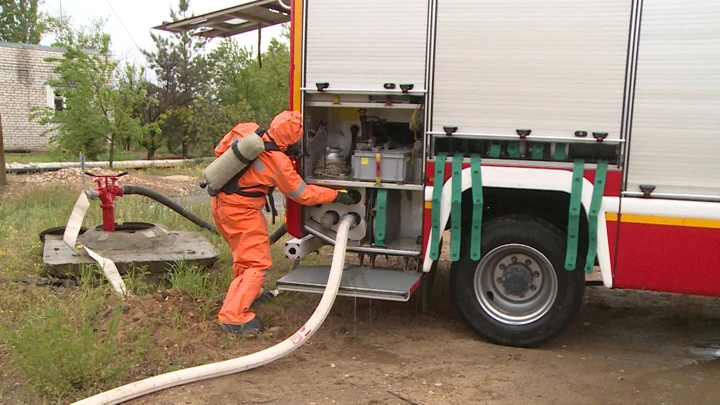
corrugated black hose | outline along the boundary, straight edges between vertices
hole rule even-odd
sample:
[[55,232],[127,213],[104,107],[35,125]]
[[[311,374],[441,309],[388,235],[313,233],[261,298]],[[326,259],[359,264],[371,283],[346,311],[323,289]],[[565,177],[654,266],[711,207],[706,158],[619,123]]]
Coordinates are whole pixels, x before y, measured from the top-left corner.
[[159,193],[149,189],[139,186],[126,185],[122,187],[124,195],[133,194],[146,196],[164,205],[173,210],[192,222],[201,227],[216,233],[218,233],[217,229],[213,225],[206,222],[184,208],[167,197]]
[[[155,191],[139,186],[124,185],[122,188],[125,195],[131,194],[142,195],[150,198],[164,205],[173,210],[197,225],[218,234],[217,230],[213,225],[206,222],[184,208],[167,197]],[[287,233],[286,227],[283,223],[269,238],[272,245]]]

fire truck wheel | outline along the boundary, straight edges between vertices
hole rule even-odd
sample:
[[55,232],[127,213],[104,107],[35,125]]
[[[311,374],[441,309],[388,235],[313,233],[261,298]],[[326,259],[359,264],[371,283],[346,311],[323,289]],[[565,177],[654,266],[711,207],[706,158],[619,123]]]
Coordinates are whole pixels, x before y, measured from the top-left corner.
[[578,260],[577,270],[567,271],[564,266],[566,239],[563,233],[550,223],[536,217],[515,215],[494,219],[483,225],[480,262],[472,261],[469,256],[469,249],[465,249],[461,259],[453,264],[451,271],[451,288],[456,307],[464,319],[477,333],[491,342],[511,346],[530,347],[539,345],[557,336],[575,315],[581,304],[585,286],[582,260]]

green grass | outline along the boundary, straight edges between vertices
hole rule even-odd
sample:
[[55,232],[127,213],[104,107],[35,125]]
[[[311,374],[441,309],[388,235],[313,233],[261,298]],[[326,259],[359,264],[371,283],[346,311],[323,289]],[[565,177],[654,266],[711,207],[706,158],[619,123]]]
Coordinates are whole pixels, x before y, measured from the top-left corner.
[[[159,223],[173,230],[199,231],[216,247],[220,262],[211,269],[203,269],[186,262],[177,262],[168,276],[167,286],[176,288],[182,295],[175,294],[164,302],[157,287],[146,283],[147,270],[138,266],[123,278],[132,297],[124,300],[114,293],[95,266],[86,267],[80,277],[78,287],[41,287],[16,281],[25,275],[35,278],[43,276],[41,241],[37,235],[45,229],[65,225],[78,195],[77,190],[62,186],[26,184],[21,187],[3,188],[0,192],[0,324],[0,359],[6,379],[0,378],[0,403],[10,390],[14,395],[20,390],[26,403],[68,403],[140,378],[221,358],[226,349],[245,344],[242,339],[231,339],[216,331],[217,297],[226,291],[232,279],[232,255],[226,242],[218,235],[202,229],[166,207],[142,196],[125,196],[116,200],[116,220]],[[298,297],[288,294],[279,296],[278,303],[263,309],[263,315],[269,323],[287,322],[287,308],[297,307]],[[273,287],[276,279],[287,273],[292,263],[284,258],[282,246],[288,235],[271,248],[274,262],[265,285]],[[208,222],[213,223],[208,197],[180,201],[183,206]],[[151,173],[165,175],[182,174],[197,175],[205,166],[187,165],[179,168],[136,171],[136,175]],[[101,224],[101,210],[97,201],[92,201],[87,216],[87,227]],[[197,350],[197,344],[215,345],[218,355]],[[328,247],[321,255],[312,255],[307,262],[327,262]],[[270,232],[284,222],[281,215]],[[130,313],[123,313],[123,305],[131,305]]]
[[[172,365],[161,344],[150,339],[159,326],[132,326],[133,320],[122,312],[123,300],[113,292],[95,266],[90,266],[82,274],[79,287],[71,288],[40,287],[16,281],[22,277],[38,278],[44,274],[42,263],[42,244],[38,236],[45,229],[65,225],[79,192],[60,186],[42,186],[29,184],[22,187],[3,188],[0,198],[0,315],[0,359],[5,373],[28,388],[29,403],[48,402],[66,403],[131,381],[140,373],[135,365],[150,362],[149,369],[162,371]],[[117,201],[118,220],[160,223],[173,229],[201,230],[197,226],[165,207],[138,196],[127,196]],[[216,278],[209,279],[191,266],[185,266],[185,284],[181,287],[194,296],[203,297],[217,296],[219,282]],[[123,277],[130,293],[137,296],[153,293],[157,287],[145,283],[146,269],[138,267]],[[93,201],[87,215],[87,225],[93,226],[101,223],[101,212],[98,201]],[[201,217],[212,222],[208,200],[191,207]],[[230,256],[220,237],[203,231],[227,260]],[[17,390],[13,382],[0,380],[0,390],[6,391],[9,383]],[[181,336],[190,332],[191,326],[182,325],[183,334],[176,333],[169,336]],[[199,275],[197,280],[189,280],[194,275]],[[183,354],[191,362],[194,357]],[[175,358],[175,368],[180,360]]]
[[119,334],[122,312],[122,301],[106,287],[95,287],[91,281],[95,266],[86,266],[83,271],[79,288],[59,294],[50,294],[46,291],[40,290],[32,292],[37,300],[30,309],[20,314],[12,325],[0,325],[0,340],[30,385],[42,396],[51,400],[61,400],[80,394],[87,395],[100,387],[119,384],[131,371],[133,367],[143,356],[150,337],[149,333],[132,337],[135,343],[131,346],[124,345]]
[[208,271],[197,266],[184,261],[179,261],[173,265],[169,273],[169,280],[172,287],[186,294],[195,299],[204,299],[216,297],[219,293],[218,289],[218,285],[216,281]]

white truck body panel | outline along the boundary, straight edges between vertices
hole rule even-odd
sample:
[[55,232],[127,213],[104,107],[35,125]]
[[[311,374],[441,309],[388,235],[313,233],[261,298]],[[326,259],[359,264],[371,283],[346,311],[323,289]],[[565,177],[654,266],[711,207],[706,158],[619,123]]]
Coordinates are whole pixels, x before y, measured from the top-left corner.
[[644,0],[641,26],[634,110],[628,158],[628,191],[639,191],[639,184],[656,185],[655,193],[687,194],[720,196],[720,2],[703,0]]
[[425,90],[428,13],[428,1],[408,0],[365,0],[361,1],[307,0],[306,31],[305,87],[314,88],[317,82],[329,83],[329,89],[353,90],[357,89],[382,91],[384,83],[403,84],[414,84],[413,91]]
[[573,137],[577,130],[608,132],[608,139],[620,139],[631,10],[631,0],[580,1],[516,0],[512,1],[470,0],[440,0],[438,5],[435,59],[432,130],[442,132],[442,126],[457,126],[460,133],[516,135],[516,128],[532,129],[534,135]]

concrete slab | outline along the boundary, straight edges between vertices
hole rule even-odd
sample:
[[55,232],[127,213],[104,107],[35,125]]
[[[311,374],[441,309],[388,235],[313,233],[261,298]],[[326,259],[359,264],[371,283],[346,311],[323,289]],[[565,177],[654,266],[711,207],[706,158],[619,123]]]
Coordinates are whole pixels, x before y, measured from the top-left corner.
[[[218,258],[218,254],[213,245],[198,232],[172,231],[159,226],[148,229],[125,231],[107,232],[95,229],[90,229],[78,239],[78,243],[85,245],[99,254],[114,261],[120,273],[125,274],[134,266],[146,266],[149,272],[157,275],[168,271],[174,262],[184,260],[202,266],[211,266]],[[83,250],[70,248],[63,241],[61,235],[46,235],[43,252],[43,261],[49,274],[58,277],[66,277],[78,274],[82,264],[93,264],[94,262]]]

